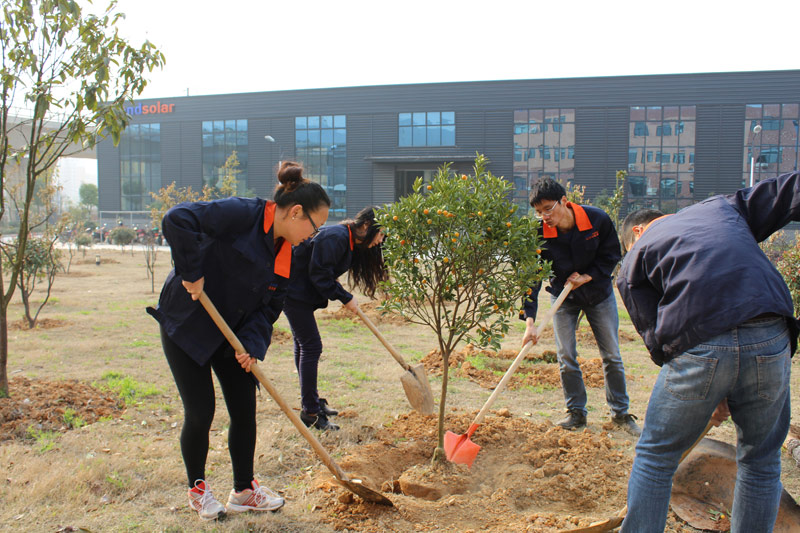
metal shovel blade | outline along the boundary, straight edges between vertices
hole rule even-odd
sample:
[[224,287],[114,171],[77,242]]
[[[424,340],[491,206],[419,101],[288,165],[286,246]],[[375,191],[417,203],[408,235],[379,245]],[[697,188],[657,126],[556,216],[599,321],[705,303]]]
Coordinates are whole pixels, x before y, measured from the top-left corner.
[[[394,506],[390,500],[375,490],[368,488],[358,479],[351,479],[339,466],[282,397],[264,372],[259,364],[253,364],[250,369],[253,374],[263,386],[296,428],[311,446],[339,484],[359,496],[368,501],[385,505]],[[246,352],[243,345],[218,311],[205,292],[203,291],[200,296],[199,300],[217,326],[234,349],[237,354]]]
[[429,415],[434,413],[434,402],[432,393],[424,366],[422,363],[414,366],[409,366],[408,370],[403,373],[400,380],[410,405],[418,412],[425,415]]
[[446,456],[448,460],[455,463],[464,464],[471,467],[481,447],[473,442],[469,438],[471,433],[460,435],[447,431],[444,437],[444,447]]

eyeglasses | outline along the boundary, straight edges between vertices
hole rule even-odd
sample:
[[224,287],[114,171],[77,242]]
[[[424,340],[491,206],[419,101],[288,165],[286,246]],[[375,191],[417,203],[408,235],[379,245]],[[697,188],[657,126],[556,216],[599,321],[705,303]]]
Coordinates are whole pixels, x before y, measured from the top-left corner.
[[320,230],[314,222],[309,213],[305,213],[312,226],[313,230],[312,234],[308,238],[312,238],[318,234]]
[[550,215],[560,203],[560,199],[559,201],[555,202],[551,207],[540,212],[538,211],[535,212],[535,216],[540,219],[544,217],[545,216]]

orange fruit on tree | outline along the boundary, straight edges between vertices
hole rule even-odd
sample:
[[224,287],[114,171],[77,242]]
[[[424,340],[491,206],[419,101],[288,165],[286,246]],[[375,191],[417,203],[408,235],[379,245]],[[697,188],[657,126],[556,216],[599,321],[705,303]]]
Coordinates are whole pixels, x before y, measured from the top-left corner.
[[429,214],[429,209],[424,209],[423,212],[425,215]]

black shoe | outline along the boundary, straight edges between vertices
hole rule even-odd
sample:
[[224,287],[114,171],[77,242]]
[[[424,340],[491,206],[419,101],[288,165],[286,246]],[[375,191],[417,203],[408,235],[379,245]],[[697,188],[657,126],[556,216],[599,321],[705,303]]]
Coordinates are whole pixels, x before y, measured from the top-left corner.
[[306,426],[325,431],[333,431],[341,429],[338,425],[330,422],[325,414],[321,412],[316,414],[309,414],[304,411],[301,411],[300,418]]
[[638,418],[631,414],[625,414],[623,415],[616,415],[612,416],[612,422],[617,425],[630,434],[636,437],[641,436],[642,431],[638,424],[634,421]]
[[586,417],[579,409],[568,409],[567,416],[563,419],[556,422],[556,424],[568,430],[579,429],[586,426]]
[[338,415],[340,411],[330,408],[326,399],[324,398],[319,398],[320,409],[325,415],[329,417]]

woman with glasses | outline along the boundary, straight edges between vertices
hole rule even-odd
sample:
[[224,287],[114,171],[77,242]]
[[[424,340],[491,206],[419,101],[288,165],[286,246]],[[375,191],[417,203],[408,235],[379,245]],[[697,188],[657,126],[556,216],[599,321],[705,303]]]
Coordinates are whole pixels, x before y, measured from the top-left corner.
[[[256,440],[256,381],[249,372],[256,359],[264,360],[271,339],[274,323],[281,311],[290,276],[291,248],[309,237],[327,220],[330,200],[320,185],[303,178],[303,168],[295,162],[284,162],[280,168],[273,202],[258,198],[230,198],[208,202],[182,203],[170,209],[162,220],[163,232],[170,245],[174,268],[167,277],[157,307],[147,310],[160,324],[162,345],[184,407],[184,422],[180,437],[181,450],[187,473],[189,505],[205,520],[213,520],[228,512],[278,510],[285,501],[269,489],[260,486],[254,477],[254,455]],[[209,432],[215,413],[215,396],[211,370],[220,384],[230,418],[228,444],[233,470],[233,485],[226,508],[215,498],[206,480],[205,466],[209,445]],[[236,354],[197,299],[204,290],[247,350],[247,354]]]
[[322,342],[314,315],[315,310],[327,307],[329,301],[338,300],[355,315],[358,304],[354,296],[339,283],[338,278],[347,271],[351,287],[358,287],[372,299],[380,281],[387,279],[380,246],[383,240],[383,233],[376,222],[373,208],[369,207],[359,212],[354,220],[348,220],[334,226],[321,228],[315,237],[294,248],[292,276],[284,307],[284,312],[290,324],[294,338],[295,360],[300,382],[302,409],[300,417],[307,426],[323,430],[339,430],[338,426],[328,419],[339,412],[331,408],[325,398],[320,398],[317,389],[318,364],[322,351]]

